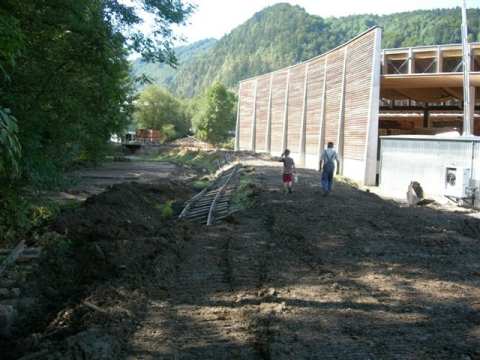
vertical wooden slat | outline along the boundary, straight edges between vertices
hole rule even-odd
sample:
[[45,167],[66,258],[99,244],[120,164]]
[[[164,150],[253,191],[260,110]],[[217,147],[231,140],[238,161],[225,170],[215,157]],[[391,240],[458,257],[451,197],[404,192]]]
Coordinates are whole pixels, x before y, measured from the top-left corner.
[[318,170],[320,170],[320,163],[321,157],[325,144],[325,137],[324,133],[325,125],[325,113],[326,109],[327,89],[327,84],[326,80],[328,64],[328,54],[325,60],[324,71],[324,80],[322,94],[322,104],[320,120],[320,126],[318,146]]
[[252,126],[251,133],[251,141],[250,150],[254,152],[255,152],[256,148],[256,108],[257,106],[256,101],[257,97],[258,81],[258,77],[255,81],[254,86],[253,107],[252,117],[251,128]]
[[303,167],[305,164],[306,142],[306,121],[307,107],[307,103],[308,87],[307,89],[308,81],[308,74],[310,63],[307,63],[305,67],[304,84],[304,88],[303,92],[304,94],[303,99],[302,112],[300,132],[299,147],[300,158],[299,165]]
[[273,74],[274,73],[270,74],[269,92],[268,105],[268,110],[265,140],[265,151],[269,153],[271,152],[271,129],[272,109],[272,90],[273,78]]
[[272,74],[272,89],[271,112],[271,133],[270,137],[271,141],[270,153],[277,154],[282,153],[283,139],[284,118],[285,112],[285,104],[287,84],[288,70],[284,70],[278,71]]
[[240,99],[239,132],[239,150],[252,150],[252,123],[254,112],[255,104],[254,99],[255,83],[255,79],[251,79],[243,82],[240,89]]
[[305,146],[306,166],[316,168],[318,164],[314,163],[318,160],[318,148],[321,132],[320,120],[322,115],[323,98],[325,81],[325,70],[326,56],[309,63],[307,85],[306,119],[305,130]]
[[[302,121],[302,117],[304,98],[304,90],[305,85],[304,81],[306,64],[299,64],[290,68],[288,101],[288,116],[287,135],[288,139],[287,143],[287,147],[292,152],[292,156],[297,157],[300,152],[300,136]],[[297,162],[298,158],[296,158]]]
[[345,111],[345,100],[346,78],[346,70],[348,54],[348,44],[344,49],[344,56],[342,74],[342,80],[340,100],[339,115],[338,121],[337,140],[337,149],[338,155],[340,159],[340,168],[339,170],[342,175],[343,173],[344,160],[343,162],[344,154],[344,133]]
[[262,152],[266,151],[266,138],[267,132],[269,112],[269,96],[271,75],[264,75],[258,77],[256,96],[256,104],[255,143],[255,148],[257,152]]
[[288,140],[288,109],[289,91],[290,71],[290,67],[288,70],[287,77],[285,95],[284,111],[283,124],[282,145],[282,152],[287,148]]

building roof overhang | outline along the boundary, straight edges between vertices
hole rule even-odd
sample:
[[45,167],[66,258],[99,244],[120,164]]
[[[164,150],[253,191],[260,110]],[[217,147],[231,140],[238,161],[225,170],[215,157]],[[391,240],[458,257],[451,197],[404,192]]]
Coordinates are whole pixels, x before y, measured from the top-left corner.
[[[390,74],[381,76],[381,97],[391,99],[410,99],[418,101],[435,102],[440,102],[454,99],[463,100],[463,73],[416,73],[414,74]],[[476,87],[480,87],[480,72],[470,72],[470,78],[471,86]],[[476,98],[478,102],[480,99],[480,91],[477,91]]]

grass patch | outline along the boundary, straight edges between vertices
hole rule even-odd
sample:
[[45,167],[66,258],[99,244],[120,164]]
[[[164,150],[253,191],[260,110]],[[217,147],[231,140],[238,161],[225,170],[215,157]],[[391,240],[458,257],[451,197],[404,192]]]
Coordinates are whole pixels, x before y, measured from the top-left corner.
[[197,180],[192,183],[192,186],[195,190],[200,191],[207,187],[210,183],[209,179],[199,179],[201,180]]
[[232,138],[224,142],[219,144],[218,147],[221,149],[234,150],[235,140],[235,138]]
[[189,167],[201,170],[205,172],[212,172],[216,171],[223,160],[222,154],[215,151],[195,151],[183,149],[174,149],[167,152],[159,154],[151,158],[149,160],[170,162],[182,166]]
[[26,238],[36,238],[45,231],[46,226],[57,216],[60,211],[60,207],[55,202],[47,200],[33,194],[22,194],[14,189],[10,191],[7,190],[0,194],[0,246],[9,246],[18,243],[19,239]]
[[239,185],[233,196],[231,206],[234,211],[253,207],[255,204],[255,197],[258,192],[258,190],[254,182],[254,170],[251,168],[244,168],[240,174]]
[[164,219],[168,219],[172,217],[174,212],[172,207],[173,201],[167,201],[161,208],[161,217]]
[[358,189],[360,188],[359,184],[351,179],[340,175],[336,175],[335,178],[337,181],[343,183],[352,187],[356,189]]

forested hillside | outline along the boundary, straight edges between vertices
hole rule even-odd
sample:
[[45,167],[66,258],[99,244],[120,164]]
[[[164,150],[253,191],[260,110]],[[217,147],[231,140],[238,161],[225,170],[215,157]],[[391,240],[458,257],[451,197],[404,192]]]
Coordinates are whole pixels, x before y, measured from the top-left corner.
[[[133,75],[137,77],[143,75],[147,76],[149,80],[158,85],[170,88],[174,85],[178,71],[174,67],[161,63],[146,62],[140,58],[133,61],[132,70]],[[217,40],[213,38],[208,38],[185,46],[181,46],[174,49],[177,60],[177,67],[184,67],[196,60],[200,56],[204,54],[216,44]],[[142,89],[145,84],[142,84],[137,88]]]
[[[446,9],[414,11],[381,16],[375,15],[359,15],[337,18],[324,18],[308,14],[302,7],[285,4],[279,4],[263,10],[222,38],[207,52],[189,61],[185,61],[179,68],[174,81],[159,79],[160,83],[167,84],[172,91],[182,96],[195,96],[214,81],[220,81],[230,87],[235,87],[240,79],[277,69],[315,56],[337,46],[370,27],[378,25],[384,29],[383,38],[383,48],[419,45],[453,43],[460,42],[460,31],[461,17],[459,9]],[[470,41],[480,41],[480,9],[470,9],[468,14]]]

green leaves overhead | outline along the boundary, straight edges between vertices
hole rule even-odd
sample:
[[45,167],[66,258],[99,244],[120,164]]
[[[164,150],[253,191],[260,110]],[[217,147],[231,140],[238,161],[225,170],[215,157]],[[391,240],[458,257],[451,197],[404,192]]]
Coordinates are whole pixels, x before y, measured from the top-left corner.
[[[112,25],[115,31],[119,31],[125,38],[125,42],[129,50],[139,53],[145,61],[150,62],[168,63],[175,66],[176,60],[173,50],[173,41],[177,39],[174,35],[172,29],[172,25],[184,24],[189,16],[193,11],[195,7],[187,2],[180,0],[130,0],[129,2],[117,0],[103,0],[103,14],[108,23]],[[147,13],[154,18],[152,20],[153,28],[150,35],[146,35],[140,30],[134,30],[136,26],[143,23],[143,16],[142,12]]]
[[[127,57],[133,50],[140,53],[145,59],[175,63],[171,47],[174,36],[171,30],[174,24],[183,23],[192,10],[192,6],[181,0],[133,0],[128,2],[116,0],[1,0],[0,5],[0,105],[10,109],[17,120],[19,140],[23,150],[23,156],[20,163],[25,177],[31,180],[36,179],[49,168],[59,172],[76,160],[95,160],[101,157],[113,132],[121,134],[131,121],[133,94],[133,86],[130,76],[130,67]],[[155,19],[155,32],[150,36],[145,35],[136,29],[143,20],[140,11],[147,12]]]
[[9,110],[0,108],[0,178],[15,178],[19,173],[19,162],[21,154],[21,146],[17,138],[18,130],[16,120],[9,112]]

